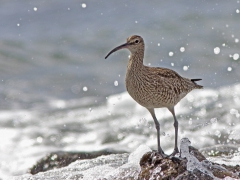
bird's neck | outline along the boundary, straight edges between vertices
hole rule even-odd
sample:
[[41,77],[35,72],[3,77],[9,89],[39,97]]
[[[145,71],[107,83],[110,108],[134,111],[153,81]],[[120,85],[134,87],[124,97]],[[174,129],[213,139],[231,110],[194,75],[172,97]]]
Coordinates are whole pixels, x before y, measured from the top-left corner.
[[131,53],[130,58],[128,64],[128,69],[132,69],[132,68],[136,69],[136,68],[138,69],[143,67],[143,61],[144,55],[144,51],[138,51]]

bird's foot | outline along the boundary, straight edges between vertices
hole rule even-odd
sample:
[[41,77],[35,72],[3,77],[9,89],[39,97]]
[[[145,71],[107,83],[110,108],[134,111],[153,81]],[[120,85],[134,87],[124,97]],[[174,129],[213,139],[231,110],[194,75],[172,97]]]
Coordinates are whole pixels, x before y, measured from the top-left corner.
[[180,157],[174,156],[170,157],[170,158],[172,161],[180,164],[180,162],[184,160],[185,159]]
[[175,155],[179,153],[179,152],[178,148],[175,148],[173,152],[169,155],[165,154],[163,150],[161,149],[157,151],[154,151],[163,158],[170,158],[175,157]]
[[167,157],[174,157],[178,152],[179,154],[179,152],[178,148],[173,149],[175,150]]
[[164,158],[168,157],[168,155],[164,153],[164,152],[161,148],[158,152],[158,155],[159,153],[161,157]]
[[163,158],[163,159],[168,157],[168,155],[163,152],[160,153],[159,151],[160,156]]
[[155,150],[153,151],[155,155],[159,156],[160,155],[163,159],[168,157],[168,155],[163,152],[165,151],[161,150],[160,151],[158,150],[159,151]]

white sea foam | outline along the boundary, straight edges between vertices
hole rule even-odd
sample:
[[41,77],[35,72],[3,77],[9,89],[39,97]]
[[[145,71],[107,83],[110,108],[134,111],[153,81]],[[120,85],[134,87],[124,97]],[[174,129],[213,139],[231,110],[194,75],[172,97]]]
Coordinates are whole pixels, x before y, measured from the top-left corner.
[[[55,150],[89,151],[100,150],[107,148],[132,152],[141,144],[145,144],[153,149],[157,148],[156,132],[153,121],[147,110],[139,105],[125,92],[123,93],[111,96],[107,99],[106,104],[94,107],[93,105],[90,112],[87,103],[91,104],[91,100],[87,101],[83,99],[71,101],[56,100],[53,102],[64,102],[65,106],[66,112],[51,103],[45,105],[57,110],[52,114],[45,116],[34,111],[25,111],[13,113],[2,112],[0,117],[2,121],[7,123],[14,122],[17,128],[5,128],[0,130],[1,136],[1,175],[20,174],[25,173],[39,158],[44,156],[48,152]],[[193,91],[176,106],[177,119],[179,120],[179,139],[183,137],[188,137],[196,148],[203,148],[218,144],[237,143],[240,137],[239,130],[240,127],[239,122],[238,109],[240,109],[240,83],[230,87],[224,87],[218,90],[206,89]],[[161,143],[164,150],[168,153],[172,152],[173,146],[174,132],[172,115],[165,109],[158,109],[156,113],[161,125]],[[231,162],[237,162],[239,155],[232,158]],[[227,160],[221,159],[214,160],[221,162]],[[78,105],[84,105],[79,110]],[[4,121],[7,117],[8,121]]]
[[144,145],[140,145],[134,152],[130,154],[124,154],[101,156],[95,159],[87,160],[82,160],[76,161],[72,163],[66,167],[58,169],[47,171],[49,172],[39,173],[33,176],[31,175],[25,175],[16,177],[8,178],[14,180],[16,179],[21,180],[29,179],[36,180],[57,179],[55,178],[64,179],[77,179],[79,178],[84,180],[95,179],[96,177],[99,179],[105,179],[112,180],[117,179],[120,177],[123,179],[133,178],[135,179],[140,171],[140,167],[139,162],[142,155],[152,150],[150,148]]

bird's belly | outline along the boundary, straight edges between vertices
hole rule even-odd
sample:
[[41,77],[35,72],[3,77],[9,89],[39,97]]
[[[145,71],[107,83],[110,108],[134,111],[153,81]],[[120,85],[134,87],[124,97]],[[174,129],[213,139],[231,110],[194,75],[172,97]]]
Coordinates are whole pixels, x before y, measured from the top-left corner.
[[180,101],[177,98],[165,95],[161,92],[157,92],[150,89],[138,87],[128,86],[127,89],[128,92],[133,99],[139,104],[147,108],[158,108],[167,107],[171,107],[177,104]]

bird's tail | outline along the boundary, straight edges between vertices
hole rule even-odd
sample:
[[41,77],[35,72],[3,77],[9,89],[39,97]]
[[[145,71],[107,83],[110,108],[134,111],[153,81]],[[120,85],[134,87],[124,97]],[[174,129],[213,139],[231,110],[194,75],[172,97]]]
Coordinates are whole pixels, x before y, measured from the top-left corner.
[[197,84],[195,81],[199,81],[203,79],[191,79],[191,81],[195,84],[197,89],[202,89],[204,87],[202,86]]

